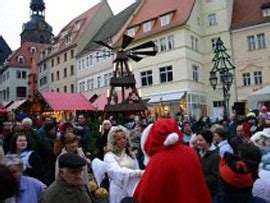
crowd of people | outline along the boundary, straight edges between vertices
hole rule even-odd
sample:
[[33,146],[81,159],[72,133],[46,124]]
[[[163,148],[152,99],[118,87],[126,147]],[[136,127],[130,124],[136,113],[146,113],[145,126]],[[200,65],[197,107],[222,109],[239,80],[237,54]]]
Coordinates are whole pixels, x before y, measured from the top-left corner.
[[230,119],[212,123],[206,118],[202,118],[197,121],[185,119],[162,118],[154,122],[136,119],[132,117],[125,125],[119,125],[110,119],[102,121],[99,134],[95,141],[96,146],[95,150],[89,149],[89,141],[92,133],[86,123],[85,115],[78,115],[76,122],[65,121],[57,124],[48,117],[44,117],[42,123],[37,130],[33,127],[33,119],[26,117],[17,122],[7,121],[3,122],[0,138],[0,202],[33,203],[69,202],[76,203],[98,202],[89,186],[89,174],[93,173],[99,187],[104,187],[109,193],[109,203],[131,202],[146,203],[172,202],[199,203],[259,203],[270,202],[270,114],[264,105],[259,113],[249,112],[246,116],[232,115]]

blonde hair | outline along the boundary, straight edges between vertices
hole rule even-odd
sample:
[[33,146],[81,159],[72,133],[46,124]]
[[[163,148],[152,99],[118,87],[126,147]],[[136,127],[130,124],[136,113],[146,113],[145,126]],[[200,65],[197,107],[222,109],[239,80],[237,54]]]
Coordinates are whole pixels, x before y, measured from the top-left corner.
[[112,126],[112,125],[110,121],[111,120],[104,120],[102,123],[100,131],[101,133],[101,135],[103,135],[105,130],[104,125],[108,123],[110,124],[110,129]]
[[129,135],[129,131],[123,126],[119,125],[117,126],[113,126],[110,130],[108,135],[107,150],[117,155],[118,155],[122,152],[117,148],[116,143],[116,134],[120,132],[123,132],[125,135],[127,139],[127,144],[125,152],[132,158],[134,158],[134,156],[131,151],[131,143]]

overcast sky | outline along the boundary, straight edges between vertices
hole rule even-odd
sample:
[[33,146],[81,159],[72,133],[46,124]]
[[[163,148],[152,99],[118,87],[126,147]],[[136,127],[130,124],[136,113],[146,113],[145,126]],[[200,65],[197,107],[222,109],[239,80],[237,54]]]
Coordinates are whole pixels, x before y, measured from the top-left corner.
[[[20,34],[22,31],[22,24],[30,20],[30,0],[0,0],[0,35],[2,35],[12,50],[17,49],[20,45]],[[74,18],[90,8],[102,0],[44,0],[46,8],[45,12],[45,16],[46,22],[50,24],[53,28],[53,34],[57,35],[62,28]],[[118,13],[136,0],[108,0],[109,3],[114,13]]]

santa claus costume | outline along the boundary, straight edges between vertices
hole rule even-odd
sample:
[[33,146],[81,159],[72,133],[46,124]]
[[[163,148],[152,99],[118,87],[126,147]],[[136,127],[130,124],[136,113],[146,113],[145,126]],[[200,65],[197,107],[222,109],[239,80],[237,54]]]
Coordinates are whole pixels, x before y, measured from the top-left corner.
[[142,134],[141,142],[142,148],[146,156],[146,162],[149,158],[145,171],[134,192],[133,196],[137,199],[138,203],[186,203],[211,203],[211,197],[202,173],[202,168],[198,156],[193,149],[182,144],[183,135],[179,129],[175,120],[163,118],[153,124],[149,125]]

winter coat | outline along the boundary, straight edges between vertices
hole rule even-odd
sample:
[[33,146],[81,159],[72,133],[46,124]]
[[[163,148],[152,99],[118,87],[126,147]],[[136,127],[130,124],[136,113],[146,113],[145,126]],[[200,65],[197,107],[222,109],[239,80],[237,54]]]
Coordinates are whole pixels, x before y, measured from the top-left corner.
[[218,148],[214,149],[211,147],[213,150],[211,150],[207,151],[203,157],[201,157],[201,160],[203,172],[205,179],[212,197],[216,194],[218,190],[219,178],[219,173],[218,171],[220,159],[219,152]]
[[71,187],[66,184],[60,177],[57,177],[57,178],[49,188],[43,193],[41,198],[40,203],[56,203],[54,202],[61,203],[91,203],[91,201],[86,189],[84,186],[76,187]]

